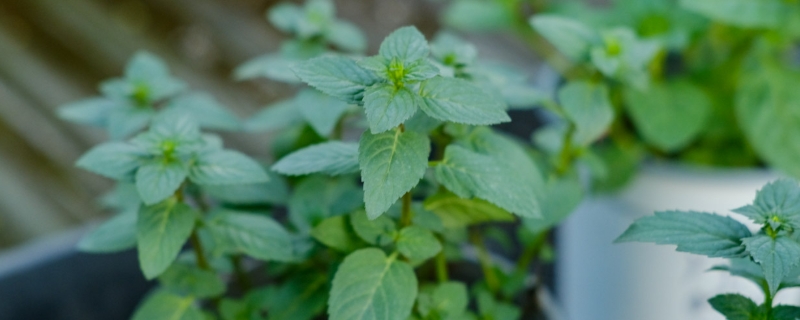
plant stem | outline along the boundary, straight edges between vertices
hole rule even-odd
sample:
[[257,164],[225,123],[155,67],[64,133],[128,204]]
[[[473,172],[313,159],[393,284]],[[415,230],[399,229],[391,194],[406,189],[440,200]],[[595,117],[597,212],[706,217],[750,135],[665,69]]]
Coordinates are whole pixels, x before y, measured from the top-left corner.
[[205,251],[195,229],[192,233],[189,240],[191,244],[194,249],[198,267],[204,270],[212,270],[205,255]]
[[496,296],[500,288],[500,283],[494,269],[492,261],[484,242],[483,236],[477,228],[470,229],[470,239],[477,250],[478,258],[483,272],[487,287],[492,294]]
[[542,232],[535,238],[533,242],[526,246],[522,254],[517,262],[516,268],[515,272],[519,272],[526,273],[530,265],[539,254],[543,246],[546,242],[549,232],[549,230]]
[[572,161],[572,140],[575,130],[574,125],[570,125],[564,139],[564,142],[558,158],[558,162],[556,165],[556,173],[560,176],[566,173],[569,169],[571,165]]
[[252,283],[248,277],[241,264],[241,255],[232,255],[230,259],[234,268],[234,273],[239,284],[243,292],[249,291],[252,287]]
[[768,286],[766,282],[763,282],[761,286],[765,296],[764,304],[767,318],[765,319],[768,320],[773,320],[772,309],[773,297]]
[[402,227],[411,226],[413,218],[413,213],[411,210],[412,198],[411,191],[408,191],[402,198],[401,220],[400,221]]
[[436,273],[438,282],[443,283],[449,280],[446,257],[443,250],[436,255],[435,259]]

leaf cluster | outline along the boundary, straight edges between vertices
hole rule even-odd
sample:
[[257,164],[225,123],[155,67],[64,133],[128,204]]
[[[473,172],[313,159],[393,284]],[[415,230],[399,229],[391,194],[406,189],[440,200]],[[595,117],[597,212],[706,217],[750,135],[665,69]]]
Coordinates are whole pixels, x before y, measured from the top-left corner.
[[653,216],[637,219],[615,242],[647,242],[676,245],[678,251],[731,259],[730,265],[713,268],[750,280],[763,289],[766,298],[763,305],[758,305],[748,298],[737,294],[722,294],[709,300],[713,307],[729,319],[794,319],[800,315],[800,308],[793,306],[772,306],[772,299],[780,290],[797,286],[800,272],[800,240],[796,231],[800,226],[800,186],[795,180],[783,179],[769,183],[759,190],[753,204],[732,210],[761,226],[757,233],[753,233],[743,224],[732,218],[709,213],[674,211],[658,212]]

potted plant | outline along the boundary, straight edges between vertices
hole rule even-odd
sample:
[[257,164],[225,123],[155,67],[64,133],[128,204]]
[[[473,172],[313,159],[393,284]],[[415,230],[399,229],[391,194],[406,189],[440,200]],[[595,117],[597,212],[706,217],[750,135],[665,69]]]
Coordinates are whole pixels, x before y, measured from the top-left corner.
[[[530,105],[542,98],[528,92],[511,71],[475,64],[476,48],[449,35],[440,35],[431,45],[414,26],[399,28],[384,39],[377,54],[369,57],[328,52],[329,44],[353,52],[364,48],[350,41],[358,30],[336,18],[331,1],[311,0],[305,6],[279,5],[270,13],[271,21],[296,38],[285,42],[280,53],[246,63],[235,73],[240,79],[264,76],[281,81],[310,84],[295,97],[272,106],[242,124],[210,96],[189,91],[156,56],[142,51],[133,57],[122,78],[102,83],[101,96],[63,107],[61,115],[68,120],[107,128],[114,138],[89,150],[76,165],[119,182],[105,203],[119,213],[83,238],[79,248],[93,252],[112,252],[136,247],[140,268],[147,279],[158,279],[159,286],[145,298],[132,318],[311,319],[326,316],[331,319],[512,319],[538,315],[530,296],[529,262],[545,252],[545,231],[575,207],[583,191],[571,160],[542,155],[523,142],[495,131],[489,125],[509,121],[507,105]],[[206,129],[278,130],[272,144],[276,162],[267,168],[245,154],[225,148],[222,139]],[[515,235],[525,248],[516,265],[501,265],[486,247],[492,224],[521,220],[524,225]],[[577,99],[546,103],[557,112],[568,113],[588,106],[583,98],[605,93],[587,82],[565,88],[563,94]],[[603,134],[582,121],[575,125],[582,141],[592,141]],[[479,272],[465,277],[452,266],[463,260]]]
[[[443,16],[446,23],[468,31],[504,31],[514,33],[526,41],[570,84],[586,80],[609,91],[593,119],[599,131],[608,132],[598,144],[577,146],[569,156],[578,160],[591,172],[592,187],[597,193],[630,185],[615,195],[592,197],[567,221],[559,234],[559,285],[566,308],[576,319],[702,319],[718,316],[704,301],[720,286],[729,282],[728,278],[710,279],[700,273],[714,264],[648,247],[614,246],[610,242],[638,216],[669,206],[680,208],[701,207],[708,210],[721,210],[742,204],[735,196],[773,179],[776,173],[762,169],[765,164],[785,174],[797,175],[793,139],[798,136],[792,113],[795,107],[793,84],[798,84],[797,61],[792,54],[798,40],[798,5],[779,1],[614,1],[612,6],[602,8],[577,2],[455,0]],[[567,124],[555,123],[552,129],[539,131],[533,139],[542,147],[570,144],[574,141],[561,141],[550,133],[568,131],[577,117],[566,114]],[[647,165],[636,170],[645,158]],[[588,109],[577,114],[588,115]]]
[[758,228],[753,233],[748,226],[729,217],[704,212],[688,211],[663,211],[637,219],[615,242],[647,242],[676,245],[678,251],[704,255],[709,257],[730,259],[729,263],[713,267],[714,271],[726,271],[733,275],[750,281],[763,292],[763,303],[758,304],[749,297],[736,293],[719,294],[708,300],[711,306],[727,319],[761,319],[770,320],[795,319],[800,316],[800,306],[775,304],[775,297],[780,290],[797,286],[800,246],[794,233],[797,228],[796,222],[800,203],[800,188],[795,180],[783,179],[768,184],[759,190],[753,203],[733,210]]

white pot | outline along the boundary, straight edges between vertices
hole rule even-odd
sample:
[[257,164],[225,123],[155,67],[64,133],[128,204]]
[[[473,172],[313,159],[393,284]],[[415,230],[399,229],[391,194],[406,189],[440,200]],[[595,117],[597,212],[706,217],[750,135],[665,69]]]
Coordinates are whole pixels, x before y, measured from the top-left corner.
[[[730,215],[743,223],[747,220],[729,211],[752,202],[758,189],[768,182],[777,179],[779,175],[771,171],[752,169],[705,169],[673,165],[651,165],[645,167],[624,191],[612,196],[599,196],[585,201],[562,226],[558,234],[558,250],[557,289],[569,320],[724,320],[723,316],[714,311],[707,302],[709,298],[722,293],[740,293],[750,297],[759,304],[764,300],[761,290],[748,280],[733,277],[723,272],[706,272],[712,266],[726,263],[726,259],[715,259],[675,251],[675,246],[634,243],[615,244],[611,243],[637,218],[665,210],[695,210]],[[776,302],[800,303],[800,290],[783,290],[776,298]],[[757,227],[747,222],[753,232]]]

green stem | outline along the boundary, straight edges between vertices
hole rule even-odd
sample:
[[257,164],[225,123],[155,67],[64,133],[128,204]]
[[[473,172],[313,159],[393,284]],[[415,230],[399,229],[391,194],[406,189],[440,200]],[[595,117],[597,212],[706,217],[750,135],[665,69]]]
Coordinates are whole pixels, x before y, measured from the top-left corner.
[[766,282],[762,282],[761,286],[765,296],[764,304],[767,318],[766,320],[773,320],[772,309],[773,297],[768,286]]
[[559,176],[565,174],[569,169],[572,163],[572,143],[573,137],[575,130],[574,125],[570,125],[566,134],[563,145],[558,157],[558,161],[556,165],[556,172]]
[[401,221],[400,219],[401,227],[411,226],[413,217],[413,212],[411,211],[412,199],[411,191],[408,191],[402,198]]
[[446,256],[445,257],[444,249],[435,256],[435,261],[437,280],[441,283],[447,282],[449,279]]
[[197,263],[198,267],[204,270],[212,270],[205,255],[205,252],[199,237],[195,229],[191,235],[189,239],[191,244],[194,249]]
[[549,230],[542,232],[535,238],[533,242],[526,246],[522,254],[517,262],[516,269],[515,273],[526,273],[530,265],[534,260],[538,256],[547,240],[549,232]]
[[470,230],[470,240],[477,250],[478,258],[486,281],[487,287],[492,294],[496,296],[500,288],[500,282],[495,272],[493,263],[487,249],[482,235],[478,229],[474,228]]

